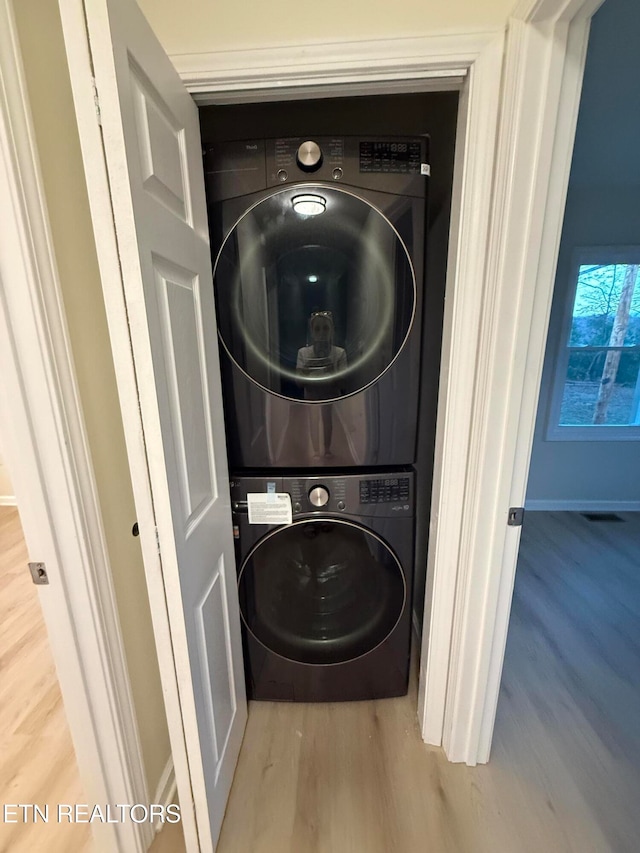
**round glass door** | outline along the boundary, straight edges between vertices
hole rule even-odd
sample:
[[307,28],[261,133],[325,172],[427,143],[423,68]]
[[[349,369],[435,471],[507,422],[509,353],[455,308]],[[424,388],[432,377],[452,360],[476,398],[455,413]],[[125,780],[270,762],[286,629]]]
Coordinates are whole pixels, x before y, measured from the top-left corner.
[[307,664],[334,664],[349,661],[370,652],[386,639],[396,626],[404,607],[406,587],[401,566],[390,548],[374,534],[353,523],[323,519],[298,522],[270,533],[255,546],[244,562],[239,577],[241,615],[249,631],[268,649],[290,660]]
[[233,361],[254,382],[279,396],[313,402],[328,401],[353,394],[377,380],[394,361],[407,338],[415,311],[416,294],[414,273],[405,244],[385,216],[361,198],[334,187],[309,184],[278,191],[254,205],[236,222],[221,247],[214,268],[220,338]]

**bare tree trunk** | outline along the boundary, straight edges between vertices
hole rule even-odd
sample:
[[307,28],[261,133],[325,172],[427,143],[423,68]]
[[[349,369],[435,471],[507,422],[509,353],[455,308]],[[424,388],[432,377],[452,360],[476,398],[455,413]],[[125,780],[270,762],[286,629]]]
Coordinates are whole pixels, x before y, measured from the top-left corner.
[[[640,266],[636,264],[627,266],[619,303],[613,325],[609,342],[609,347],[618,347],[623,345],[629,322],[631,304]],[[608,407],[613,390],[621,355],[621,350],[607,352],[600,383],[592,424],[604,424]]]

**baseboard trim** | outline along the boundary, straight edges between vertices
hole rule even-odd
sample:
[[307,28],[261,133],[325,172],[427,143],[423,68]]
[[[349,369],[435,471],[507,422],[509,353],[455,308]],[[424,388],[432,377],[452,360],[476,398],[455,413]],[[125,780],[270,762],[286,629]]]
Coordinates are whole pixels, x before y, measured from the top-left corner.
[[17,501],[15,496],[7,495],[3,496],[0,496],[0,506],[17,506]]
[[[171,755],[162,773],[155,793],[153,803],[165,806],[176,802],[177,784],[173,759]],[[159,820],[154,823],[154,829],[156,833],[160,831],[164,824]]]
[[563,511],[586,512],[633,512],[640,511],[640,501],[622,501],[608,500],[595,501],[573,500],[545,500],[539,499],[526,501],[525,508],[528,511]]

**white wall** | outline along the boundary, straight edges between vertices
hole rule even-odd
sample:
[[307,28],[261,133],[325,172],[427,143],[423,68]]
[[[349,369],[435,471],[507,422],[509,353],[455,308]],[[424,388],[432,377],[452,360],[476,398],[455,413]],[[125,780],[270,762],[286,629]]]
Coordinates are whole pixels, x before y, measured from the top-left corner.
[[565,506],[569,509],[624,506],[636,501],[640,510],[640,448],[635,441],[547,441],[545,437],[554,364],[560,341],[560,328],[570,280],[570,260],[573,247],[607,245],[640,245],[640,158],[638,154],[640,135],[640,21],[637,0],[607,0],[593,19],[560,251],[526,502],[530,508]]
[[403,0],[397,3],[386,0],[327,0],[314,6],[296,4],[288,0],[272,0],[268,2],[215,2],[211,0],[190,0],[180,3],[175,0],[137,0],[162,44],[170,55],[315,42],[315,43],[424,35],[449,31],[467,32],[502,29],[515,0]]
[[13,488],[8,470],[0,454],[0,505],[15,505],[15,498]]

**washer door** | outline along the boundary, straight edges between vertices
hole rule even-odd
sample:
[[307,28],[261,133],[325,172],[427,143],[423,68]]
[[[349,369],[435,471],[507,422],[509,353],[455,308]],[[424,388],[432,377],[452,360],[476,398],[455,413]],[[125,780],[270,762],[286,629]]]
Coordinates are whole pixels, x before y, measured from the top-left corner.
[[[322,402],[356,393],[377,380],[391,366],[407,339],[415,313],[416,295],[415,276],[405,244],[387,218],[372,205],[352,193],[329,186],[307,184],[278,191],[255,204],[236,222],[222,245],[214,267],[220,338],[230,357],[244,374],[264,389],[285,398]],[[398,199],[397,214],[410,212],[411,200]]]
[[406,585],[401,566],[391,549],[378,536],[358,525],[340,520],[315,519],[297,522],[268,534],[252,550],[242,565],[239,577],[241,615],[249,631],[268,649],[289,660],[307,664],[336,664],[352,660],[371,651],[386,639],[398,623],[406,601]]

